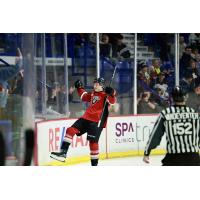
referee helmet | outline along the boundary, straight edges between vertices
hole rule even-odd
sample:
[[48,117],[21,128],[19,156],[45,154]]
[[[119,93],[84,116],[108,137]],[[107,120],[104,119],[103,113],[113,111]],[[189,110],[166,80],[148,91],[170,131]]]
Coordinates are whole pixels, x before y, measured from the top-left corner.
[[177,86],[173,89],[171,95],[172,93],[172,97],[174,101],[175,102],[185,102],[186,100],[186,93],[183,89],[182,87],[178,86]]

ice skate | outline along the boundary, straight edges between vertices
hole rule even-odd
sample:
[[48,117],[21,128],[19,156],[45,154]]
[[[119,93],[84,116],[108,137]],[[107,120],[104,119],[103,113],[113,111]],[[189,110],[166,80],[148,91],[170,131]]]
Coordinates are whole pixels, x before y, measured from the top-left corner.
[[66,156],[66,155],[65,151],[60,151],[62,152],[51,152],[50,158],[51,157],[53,159],[57,160],[61,162],[65,162]]

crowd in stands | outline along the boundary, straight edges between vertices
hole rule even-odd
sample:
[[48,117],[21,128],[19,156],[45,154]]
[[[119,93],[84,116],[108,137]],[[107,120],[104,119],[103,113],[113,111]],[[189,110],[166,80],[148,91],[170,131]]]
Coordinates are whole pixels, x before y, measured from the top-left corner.
[[[126,46],[123,42],[123,35],[119,33],[104,33],[100,35],[100,54],[105,57],[112,58],[130,58],[130,53]],[[79,50],[81,49],[87,48],[87,56],[94,56],[95,58],[96,52],[96,34],[88,33],[67,33],[68,55],[70,57],[79,57],[81,53]],[[45,33],[46,43],[46,56],[49,57],[53,56],[57,57],[61,56],[62,58],[64,54],[64,39],[63,34],[59,33]],[[15,54],[14,50],[21,45],[22,34],[0,34],[0,55],[10,55],[14,56]],[[37,47],[37,51],[36,52],[37,56],[41,56],[42,52],[42,34],[35,34],[35,39]]]
[[[146,42],[153,47],[159,49],[158,45],[160,42],[160,54],[156,55],[160,58],[152,60],[152,64],[148,64],[143,61],[138,62],[138,113],[156,113],[167,106],[171,104],[171,99],[169,93],[174,85],[175,74],[174,73],[174,61],[170,58],[174,57],[174,53],[172,57],[172,52],[175,52],[173,43],[168,43],[170,40],[170,34],[168,34],[168,39],[165,33],[161,38],[160,35],[157,38],[155,33],[154,35],[149,34],[154,38],[150,42]],[[199,52],[200,48],[200,34],[184,34],[180,36],[179,42],[180,74],[180,84],[187,93],[187,103],[193,107],[198,111],[200,111],[200,56]],[[166,47],[164,44],[164,37],[166,40]],[[155,46],[154,42],[158,42]],[[170,67],[169,67],[167,63],[170,63]],[[150,93],[147,95],[145,94]]]
[[169,101],[170,101],[168,92],[169,90],[168,85],[169,87],[169,81],[171,80],[173,71],[172,72],[168,69],[164,69],[164,64],[162,67],[159,59],[154,59],[153,61],[152,59],[152,63],[149,67],[145,62],[139,62],[138,65],[138,91],[137,89],[138,95],[138,113],[155,113],[160,112],[161,109],[166,106],[169,105]]
[[[199,55],[200,49],[200,34],[198,33],[192,33],[188,35],[187,34],[187,39],[186,39],[188,42],[185,47],[185,51],[183,53],[181,58],[180,59],[180,84],[188,93],[188,99],[187,101],[188,105],[194,108],[199,112],[200,112],[200,53]],[[185,36],[184,33],[183,36]]]
[[[138,34],[138,38],[142,41],[141,45],[147,45],[150,51],[154,52],[154,59],[144,60],[138,60],[138,65],[137,76],[138,80],[137,84],[138,98],[138,113],[156,113],[167,106],[171,104],[170,92],[175,84],[175,66],[174,62],[175,54],[175,39],[174,34]],[[194,106],[199,109],[199,103],[200,101],[199,96],[200,64],[200,34],[194,33],[189,34],[180,34],[179,39],[180,77],[180,84],[188,93],[188,101],[193,102]],[[123,34],[117,33],[102,33],[100,36],[100,55],[103,57],[115,59],[120,61],[123,60],[130,59],[131,55],[129,48],[124,42]],[[96,35],[87,33],[70,33],[68,36],[68,57],[81,57],[83,52],[87,52],[87,56],[95,58],[96,54]],[[53,54],[49,51],[55,48],[53,52],[57,52],[56,56],[63,55],[65,48],[61,47],[63,43],[63,38],[62,34],[47,34],[47,41],[50,41],[53,37],[56,45],[51,45],[47,42],[47,55]],[[47,102],[52,105],[59,101],[59,105],[62,105],[65,100],[65,89],[59,82],[59,86],[52,87],[48,97]],[[4,34],[0,39],[1,48],[5,48],[5,52],[12,48],[12,41],[9,45],[5,45],[6,38],[11,36]],[[18,87],[16,87],[15,91],[22,93],[22,91],[17,91],[20,86],[20,77],[18,83]],[[63,113],[62,107],[57,109],[58,113]],[[70,95],[74,92],[70,89]],[[20,44],[20,36],[18,39]],[[68,98],[71,99],[72,95]]]
[[130,58],[130,53],[127,47],[123,42],[123,36],[120,34],[114,33],[112,34],[104,33],[101,35],[100,50],[100,55],[104,57],[111,58],[119,58],[117,59],[124,58]]

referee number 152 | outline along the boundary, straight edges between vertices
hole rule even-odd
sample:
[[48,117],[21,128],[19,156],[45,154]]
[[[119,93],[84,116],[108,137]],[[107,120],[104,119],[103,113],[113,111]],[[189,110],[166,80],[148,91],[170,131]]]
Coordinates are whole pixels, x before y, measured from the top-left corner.
[[175,123],[173,126],[175,136],[176,135],[184,135],[184,134],[188,135],[192,134],[192,124],[189,122],[185,122],[187,123]]

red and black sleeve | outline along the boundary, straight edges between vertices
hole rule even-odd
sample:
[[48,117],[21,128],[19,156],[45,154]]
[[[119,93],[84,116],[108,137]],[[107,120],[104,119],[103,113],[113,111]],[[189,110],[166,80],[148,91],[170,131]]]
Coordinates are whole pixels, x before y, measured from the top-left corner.
[[91,100],[91,93],[86,92],[84,88],[78,88],[77,90],[78,94],[82,101],[90,102]]

